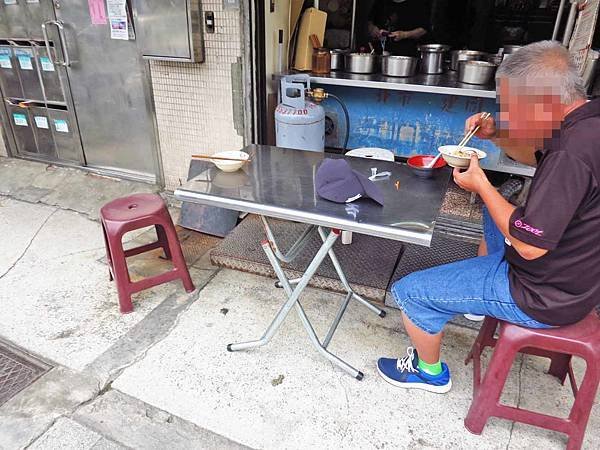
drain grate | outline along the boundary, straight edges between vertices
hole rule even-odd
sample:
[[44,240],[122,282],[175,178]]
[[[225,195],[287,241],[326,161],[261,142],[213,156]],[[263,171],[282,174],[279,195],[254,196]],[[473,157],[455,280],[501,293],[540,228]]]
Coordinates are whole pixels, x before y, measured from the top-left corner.
[[5,343],[0,342],[0,406],[32,383],[52,367],[43,362],[35,359],[28,355]]

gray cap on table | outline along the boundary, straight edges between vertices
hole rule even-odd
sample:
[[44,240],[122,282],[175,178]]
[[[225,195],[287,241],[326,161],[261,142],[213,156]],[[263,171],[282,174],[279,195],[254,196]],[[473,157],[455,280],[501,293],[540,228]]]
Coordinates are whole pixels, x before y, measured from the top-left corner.
[[315,184],[318,195],[324,199],[339,203],[348,203],[364,197],[370,198],[382,206],[384,205],[384,197],[382,192],[378,186],[367,177],[352,169],[348,162],[343,159],[324,159],[317,171]]

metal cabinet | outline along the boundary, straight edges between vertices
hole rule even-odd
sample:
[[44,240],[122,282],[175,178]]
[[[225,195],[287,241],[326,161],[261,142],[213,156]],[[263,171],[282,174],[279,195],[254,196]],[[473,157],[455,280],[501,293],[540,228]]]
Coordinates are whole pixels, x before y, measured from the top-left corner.
[[37,147],[32,126],[29,110],[15,105],[8,105],[7,109],[9,114],[11,125],[18,150],[20,154],[27,153],[33,154],[37,153]]
[[34,106],[29,108],[31,120],[31,124],[35,138],[37,147],[37,152],[43,156],[53,159],[57,158],[57,154],[52,131],[50,125],[47,108],[39,106]]
[[204,62],[204,47],[202,31],[202,16],[200,0],[171,0],[167,2],[163,0],[135,0],[135,23],[140,47],[144,57],[150,59],[173,60],[192,62]]
[[65,102],[65,97],[60,74],[65,72],[60,66],[57,66],[52,62],[56,60],[56,52],[54,47],[49,47],[50,55],[48,55],[48,51],[46,47],[35,47],[37,64],[44,89],[45,99],[50,102]]
[[17,69],[18,64],[12,49],[7,40],[0,43],[0,89],[6,97],[23,98],[23,92]]
[[67,110],[59,108],[48,108],[47,112],[58,158],[64,161],[78,162],[81,150],[79,138],[75,131],[75,125],[73,122],[73,116]]
[[17,70],[21,83],[23,91],[23,98],[31,100],[43,100],[43,93],[41,83],[38,74],[38,70],[36,56],[33,48],[29,42],[22,42],[17,45],[13,46],[13,52],[15,56]]

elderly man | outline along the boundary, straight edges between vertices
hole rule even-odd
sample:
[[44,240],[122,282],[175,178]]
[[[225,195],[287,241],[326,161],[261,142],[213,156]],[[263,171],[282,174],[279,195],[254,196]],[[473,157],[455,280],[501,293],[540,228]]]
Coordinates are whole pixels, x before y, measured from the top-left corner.
[[566,50],[556,42],[544,41],[525,46],[502,63],[497,73],[500,130],[492,118],[482,121],[481,114],[468,118],[466,128],[481,124],[477,137],[493,140],[515,159],[538,166],[524,207],[515,207],[504,199],[489,182],[474,156],[467,171],[454,170],[454,180],[462,189],[477,193],[485,203],[484,220],[484,241],[480,248],[482,256],[414,273],[396,282],[391,289],[403,314],[403,322],[413,344],[402,359],[380,358],[377,369],[385,380],[396,386],[445,393],[452,387],[448,365],[439,361],[443,327],[454,316],[465,313],[490,316],[529,328],[546,328],[574,323],[585,317],[600,301],[600,164],[600,99],[587,102],[582,82]]

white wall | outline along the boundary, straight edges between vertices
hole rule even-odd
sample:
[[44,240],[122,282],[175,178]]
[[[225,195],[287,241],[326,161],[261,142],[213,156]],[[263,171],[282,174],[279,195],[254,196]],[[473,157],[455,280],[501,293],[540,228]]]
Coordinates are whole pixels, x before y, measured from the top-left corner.
[[150,67],[165,184],[167,189],[172,190],[179,186],[180,182],[186,182],[191,155],[195,153],[211,154],[218,151],[235,150],[243,148],[243,134],[234,127],[233,101],[243,103],[242,95],[231,91],[239,89],[232,80],[232,65],[237,63],[242,55],[242,38],[240,26],[240,12],[236,10],[222,11],[222,0],[202,0],[203,11],[215,11],[215,34],[205,34],[205,62],[197,64],[174,62],[152,61]]

